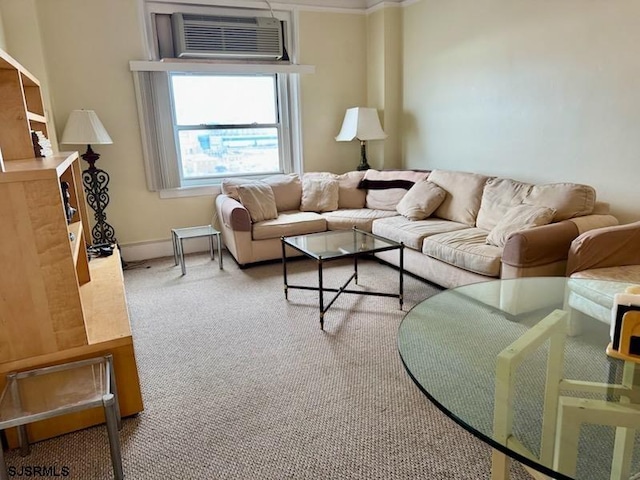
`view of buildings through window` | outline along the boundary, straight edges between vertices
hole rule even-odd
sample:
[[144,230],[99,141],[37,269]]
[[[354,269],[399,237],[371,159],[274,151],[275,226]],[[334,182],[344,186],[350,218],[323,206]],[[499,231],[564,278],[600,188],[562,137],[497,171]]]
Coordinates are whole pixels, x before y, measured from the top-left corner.
[[182,178],[185,180],[248,174],[275,173],[281,170],[280,139],[280,125],[277,104],[276,75],[223,75],[201,74],[171,74],[176,137],[181,165]]

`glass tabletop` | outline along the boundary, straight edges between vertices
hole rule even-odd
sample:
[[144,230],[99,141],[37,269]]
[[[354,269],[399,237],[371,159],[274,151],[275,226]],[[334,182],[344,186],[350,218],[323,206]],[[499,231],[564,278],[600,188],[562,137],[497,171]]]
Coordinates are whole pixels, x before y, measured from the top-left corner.
[[368,254],[400,248],[402,246],[400,243],[363,231],[356,229],[346,230],[329,231],[304,235],[284,237],[283,241],[287,244],[295,248],[304,253],[308,256],[317,259],[327,259],[351,256],[358,254]]
[[[638,375],[634,375],[635,364],[612,358],[605,353],[610,337],[610,325],[594,318],[583,317],[581,334],[567,337],[564,323],[558,340],[546,340],[521,359],[518,355],[532,345],[529,339],[537,336],[541,330],[559,320],[572,322],[575,317],[563,314],[571,311],[566,302],[572,292],[601,292],[600,302],[612,301],[614,292],[623,292],[628,284],[549,277],[491,281],[446,290],[420,303],[407,314],[398,328],[398,349],[407,372],[423,393],[445,413],[466,429],[494,448],[556,479],[610,479],[617,435],[624,429],[587,422],[578,425],[578,440],[564,445],[567,428],[563,430],[554,416],[549,424],[555,435],[543,434],[543,422],[555,408],[564,408],[575,403],[616,408],[628,400],[610,385],[622,383],[623,375],[633,391],[637,385]],[[577,455],[575,471],[566,471],[550,449],[551,457],[541,451],[548,451],[549,438],[555,448]],[[637,436],[630,430],[631,470],[631,479],[640,473],[640,453]],[[517,359],[507,378],[503,377],[505,357],[509,362],[512,357]],[[554,385],[561,387],[545,407],[545,396]],[[587,389],[588,385],[601,385],[590,392],[574,391],[569,384]],[[504,310],[517,311],[518,315],[509,314]]]
[[105,356],[56,366],[43,368],[7,375],[7,382],[0,398],[0,430],[56,416],[62,414],[102,405],[103,396],[111,393],[109,361]]
[[189,227],[182,228],[172,229],[172,231],[176,236],[178,238],[193,238],[214,235],[220,233],[210,225],[205,226]]

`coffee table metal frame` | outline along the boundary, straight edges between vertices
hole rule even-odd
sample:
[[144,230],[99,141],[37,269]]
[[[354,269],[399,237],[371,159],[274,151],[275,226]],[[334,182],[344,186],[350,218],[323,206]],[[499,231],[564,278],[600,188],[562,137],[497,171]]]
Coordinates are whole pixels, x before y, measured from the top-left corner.
[[[311,290],[318,291],[320,328],[324,330],[324,315],[342,293],[399,298],[399,307],[402,311],[403,302],[404,248],[404,243],[394,241],[371,233],[360,230],[355,227],[351,230],[333,231],[286,237],[281,237],[284,286],[284,298],[288,300],[288,289],[294,289]],[[351,282],[358,283],[358,258],[365,256],[370,256],[376,253],[391,250],[399,250],[399,284],[398,293],[346,289]],[[286,246],[299,251],[305,256],[316,261],[318,269],[318,287],[288,284]],[[324,286],[323,263],[345,258],[353,258],[353,273],[340,288],[328,287]],[[319,252],[297,244],[298,240],[302,243],[309,239],[326,237],[330,239],[339,239],[344,236],[345,243],[336,250]],[[333,298],[325,304],[324,297],[324,292],[335,292]],[[352,237],[346,236],[350,232]]]
[[215,259],[213,238],[216,237],[217,241],[218,257],[219,269],[223,270],[223,265],[221,239],[221,233],[210,225],[202,226],[180,228],[172,229],[172,241],[175,265],[181,264],[182,275],[186,275],[186,269],[184,257],[183,240],[192,238],[209,237],[209,244],[211,259]]

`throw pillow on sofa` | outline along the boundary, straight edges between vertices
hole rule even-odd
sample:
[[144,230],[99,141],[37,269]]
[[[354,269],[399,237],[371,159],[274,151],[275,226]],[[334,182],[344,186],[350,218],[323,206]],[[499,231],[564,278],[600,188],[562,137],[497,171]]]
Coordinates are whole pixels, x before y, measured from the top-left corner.
[[278,214],[273,191],[270,185],[263,182],[255,182],[237,186],[237,192],[240,202],[248,211],[253,223],[277,218]]
[[421,180],[413,185],[398,203],[396,207],[396,211],[410,220],[422,220],[429,217],[439,206],[444,200],[446,196],[446,191],[434,183],[425,180]]
[[556,211],[552,208],[520,204],[509,209],[487,236],[486,243],[500,247],[504,247],[509,237],[515,232],[538,226],[546,225],[552,222]]
[[407,192],[416,182],[426,179],[429,175],[429,171],[395,170],[378,171],[374,169],[370,169],[365,172],[363,180],[359,183],[358,188],[367,190],[366,197],[366,208],[382,210],[395,210],[398,203]]
[[334,211],[338,209],[339,186],[337,180],[328,176],[309,176],[305,175],[302,184],[302,194],[300,208],[301,211],[323,212]]

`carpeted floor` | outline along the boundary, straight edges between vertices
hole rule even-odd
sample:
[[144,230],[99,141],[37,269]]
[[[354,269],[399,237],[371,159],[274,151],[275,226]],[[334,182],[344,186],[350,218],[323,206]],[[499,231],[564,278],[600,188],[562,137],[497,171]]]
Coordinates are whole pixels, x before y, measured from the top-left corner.
[[[402,367],[396,347],[397,329],[406,311],[438,290],[409,276],[405,278],[405,311],[400,311],[394,298],[342,295],[325,316],[325,332],[319,330],[317,292],[294,290],[284,299],[281,265],[277,263],[240,270],[228,255],[223,272],[204,253],[187,256],[187,275],[182,277],[172,258],[152,260],[125,271],[125,281],[145,409],[139,416],[124,420],[121,434],[124,471],[126,479],[414,479],[489,479],[490,449],[437,410],[414,385]],[[15,450],[7,453],[7,465],[19,469],[25,466],[67,467],[72,479],[112,479],[105,427],[94,427],[33,445],[31,455],[22,459]],[[398,271],[369,260],[360,267],[360,284],[363,288],[396,290]],[[313,262],[297,261],[290,264],[290,282],[313,285],[318,277]],[[325,282],[338,286],[350,273],[350,264],[337,262],[325,271]],[[515,464],[512,479],[530,478]]]

